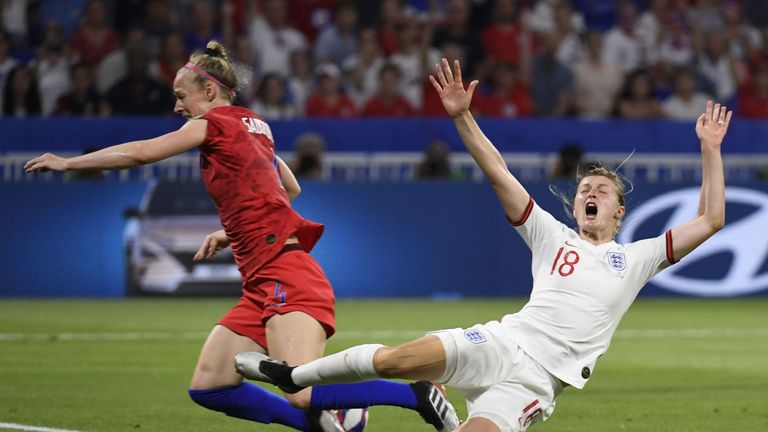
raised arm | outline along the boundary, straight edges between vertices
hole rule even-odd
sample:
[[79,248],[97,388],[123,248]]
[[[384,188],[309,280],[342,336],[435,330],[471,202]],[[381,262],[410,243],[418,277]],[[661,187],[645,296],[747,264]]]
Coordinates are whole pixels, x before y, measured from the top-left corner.
[[283,185],[288,195],[290,200],[292,201],[301,193],[301,189],[299,184],[296,178],[288,166],[281,158],[277,157],[278,167],[278,172],[281,179]]
[[96,169],[105,170],[130,168],[155,162],[182,153],[200,145],[204,142],[207,130],[207,120],[197,119],[188,122],[178,130],[152,139],[136,141],[116,145],[83,155],[69,158],[63,158],[50,153],[44,154],[27,162],[24,167],[27,173],[47,170],[62,172],[73,170]]
[[698,215],[692,221],[672,228],[672,251],[674,260],[679,260],[688,254],[723,227],[725,222],[725,191],[723,165],[721,153],[721,145],[728,128],[733,112],[727,111],[726,107],[709,101],[707,107],[706,112],[699,117],[696,124],[696,132],[701,144],[702,162],[702,186],[700,198]]
[[460,65],[457,59],[454,63],[454,73],[444,57],[441,64],[436,65],[436,73],[437,77],[430,75],[429,79],[437,91],[446,111],[454,120],[458,133],[469,152],[485,174],[496,193],[508,218],[514,222],[521,220],[530,201],[530,197],[528,193],[515,177],[510,173],[505,162],[498,151],[484,134],[469,111],[471,100],[478,81],[472,81],[466,90],[463,85]]

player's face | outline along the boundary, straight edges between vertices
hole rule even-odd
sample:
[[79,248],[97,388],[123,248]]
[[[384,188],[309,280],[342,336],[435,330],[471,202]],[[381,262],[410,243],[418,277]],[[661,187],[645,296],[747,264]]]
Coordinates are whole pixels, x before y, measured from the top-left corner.
[[612,234],[616,226],[624,215],[625,208],[619,204],[616,186],[613,181],[606,177],[600,176],[587,176],[579,183],[574,201],[573,213],[579,227],[582,231],[597,232],[607,231]]
[[183,67],[177,74],[173,84],[174,94],[176,98],[176,102],[174,108],[174,112],[188,119],[204,114],[207,110],[208,99],[206,96],[205,88],[199,85],[195,80],[196,75]]

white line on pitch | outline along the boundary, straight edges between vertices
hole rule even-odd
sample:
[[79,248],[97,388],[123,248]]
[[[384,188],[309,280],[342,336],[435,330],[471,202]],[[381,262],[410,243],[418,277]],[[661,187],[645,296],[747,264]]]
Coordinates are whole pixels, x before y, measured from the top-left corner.
[[64,429],[53,428],[34,426],[20,424],[10,423],[0,423],[0,429],[13,430],[31,431],[36,432],[80,432],[80,431]]
[[[0,333],[0,342],[26,341],[30,342],[39,341],[107,341],[180,340],[204,340],[208,334],[203,332],[67,332],[65,333]],[[768,328],[737,329],[733,328],[696,328],[694,329],[623,329],[616,332],[615,337],[621,338],[659,339],[678,338],[701,338],[724,337],[740,338],[747,337],[768,337]],[[336,339],[363,339],[373,340],[410,339],[417,338],[426,334],[427,330],[376,330],[370,331],[356,330],[338,331],[335,336]]]

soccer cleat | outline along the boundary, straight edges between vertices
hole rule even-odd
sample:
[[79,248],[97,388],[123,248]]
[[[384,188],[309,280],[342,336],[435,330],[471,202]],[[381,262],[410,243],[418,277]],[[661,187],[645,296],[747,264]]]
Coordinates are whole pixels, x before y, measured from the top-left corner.
[[442,385],[428,381],[421,381],[409,384],[416,395],[418,403],[418,411],[422,418],[428,423],[434,426],[437,431],[442,432],[449,432],[453,431],[459,427],[460,423],[458,416],[454,408],[448,400],[443,389]]
[[280,362],[271,358],[264,354],[257,352],[243,352],[235,355],[235,368],[239,374],[248,379],[269,383],[277,386],[286,393],[296,393],[306,388],[295,385],[291,377],[291,373],[294,368],[289,366],[284,362]]

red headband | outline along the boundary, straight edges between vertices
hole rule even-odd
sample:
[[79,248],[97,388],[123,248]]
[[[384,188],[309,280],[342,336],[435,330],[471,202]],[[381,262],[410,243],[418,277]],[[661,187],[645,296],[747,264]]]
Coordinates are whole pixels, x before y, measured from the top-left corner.
[[200,76],[209,80],[213,82],[221,87],[226,90],[229,95],[234,99],[236,92],[232,89],[225,85],[217,79],[197,66],[190,62],[185,65],[185,67],[191,70]]

